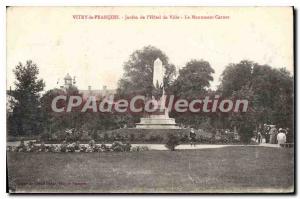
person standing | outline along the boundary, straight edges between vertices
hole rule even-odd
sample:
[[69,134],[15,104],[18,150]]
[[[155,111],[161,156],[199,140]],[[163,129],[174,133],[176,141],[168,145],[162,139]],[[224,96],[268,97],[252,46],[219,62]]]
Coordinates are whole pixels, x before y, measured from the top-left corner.
[[193,128],[191,128],[190,131],[190,137],[189,135],[190,139],[190,143],[192,147],[194,145],[195,148],[196,138],[196,134]]
[[285,144],[286,142],[286,135],[284,131],[284,130],[281,129],[277,135],[277,139],[279,147],[281,144]]
[[275,125],[272,125],[270,132],[269,131],[270,137],[270,142],[268,143],[272,144],[276,144],[277,129],[276,129]]
[[266,142],[267,143],[271,142],[270,141],[270,126],[269,126],[266,124],[264,124],[264,134]]
[[262,136],[260,130],[257,135],[257,140],[259,144],[262,143]]

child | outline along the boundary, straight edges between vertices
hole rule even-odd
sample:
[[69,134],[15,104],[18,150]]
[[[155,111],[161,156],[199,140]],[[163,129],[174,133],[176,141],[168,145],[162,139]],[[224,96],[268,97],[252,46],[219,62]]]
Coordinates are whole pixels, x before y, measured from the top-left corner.
[[194,145],[195,148],[196,136],[196,134],[193,128],[191,128],[190,133],[190,142],[192,147]]

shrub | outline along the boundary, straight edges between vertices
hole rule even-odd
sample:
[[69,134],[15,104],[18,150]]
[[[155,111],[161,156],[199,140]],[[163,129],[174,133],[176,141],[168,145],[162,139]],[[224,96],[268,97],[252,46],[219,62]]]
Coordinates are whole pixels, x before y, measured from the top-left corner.
[[13,152],[18,152],[18,147],[14,146],[13,146],[9,148],[11,149],[10,150]]
[[83,146],[80,147],[80,152],[86,152],[87,148],[84,144]]
[[115,140],[113,141],[122,141],[123,138],[122,137],[120,134],[116,134],[115,136]]
[[229,143],[234,143],[235,141],[234,137],[234,133],[228,133],[226,136]]
[[217,141],[219,141],[219,143],[225,144],[232,143],[228,135],[221,135],[221,138]]
[[59,147],[57,146],[55,146],[51,144],[49,147],[49,150],[47,151],[55,153],[53,152],[59,152]]
[[124,151],[123,144],[120,142],[116,141],[114,142],[113,142],[111,147],[113,151],[117,152],[121,152]]
[[135,135],[134,134],[130,134],[129,139],[130,143],[131,142],[135,141]]
[[196,137],[196,142],[203,143],[204,143],[205,138],[204,137],[203,135],[198,135],[200,136]]
[[129,142],[127,141],[129,141],[129,137],[130,136],[127,135],[123,136],[123,141]]
[[186,135],[183,135],[180,139],[180,141],[185,143],[189,141],[189,136],[185,134]]
[[161,143],[159,142],[163,141],[163,137],[162,137],[158,135],[150,135],[150,137],[145,141],[155,143]]
[[29,141],[27,144],[27,149],[28,147],[27,151],[30,152],[35,152],[37,147],[35,146],[33,141]]
[[43,143],[43,146],[38,146],[33,143],[35,142],[30,141],[29,143],[28,141],[26,148],[27,152],[33,152],[46,151],[46,147],[47,148]]
[[138,141],[145,141],[145,134],[142,133],[138,135]]
[[106,142],[110,141],[109,140],[108,134],[106,133],[104,133],[103,137],[103,141]]
[[21,152],[26,152],[27,150],[26,146],[25,145],[23,138],[20,142],[19,146],[17,147],[16,151]]
[[149,148],[146,146],[141,146],[140,149],[140,151],[149,151]]
[[18,146],[22,147],[25,147],[25,143],[23,139],[20,141],[20,145]]
[[80,150],[80,145],[79,141],[76,141],[75,145],[74,146],[75,150]]
[[103,137],[103,141],[105,142],[109,142],[110,140],[110,139],[107,133],[105,133]]
[[52,137],[51,133],[47,132],[45,132],[40,135],[40,140],[44,141],[48,141],[52,139]]
[[158,136],[158,140],[160,143],[163,142],[164,138],[162,136]]
[[37,151],[42,152],[46,152],[47,147],[46,147],[44,142],[42,142],[39,147],[39,150]]
[[58,140],[58,135],[54,133],[53,132],[51,139],[53,141],[58,141],[59,139]]
[[209,140],[210,145],[211,144],[215,144],[217,141],[215,137],[216,136],[212,136]]
[[100,149],[101,147],[101,151],[108,152],[106,151],[110,151],[110,149],[107,145],[103,144],[101,144]]
[[132,147],[131,150],[131,151],[136,152],[147,151],[150,149],[146,146],[134,146],[136,147]]
[[93,140],[99,140],[100,136],[99,138],[99,135],[97,131],[93,131],[92,134],[92,136],[91,136]]
[[6,149],[7,152],[12,152],[13,151],[13,147],[11,146],[7,146]]
[[139,146],[135,146],[131,148],[131,151],[136,152],[138,152],[140,147]]
[[14,152],[18,152],[18,147],[12,147],[12,151]]
[[101,152],[102,150],[101,151],[101,146],[96,144],[95,144],[93,148],[93,152]]
[[62,131],[59,131],[55,133],[55,134],[57,138],[57,140],[61,141],[66,140],[67,136],[67,134],[66,133]]
[[74,142],[79,140],[81,136],[80,132],[74,130],[70,133],[67,133],[65,139],[66,141],[70,142]]
[[80,138],[81,141],[88,141],[92,140],[91,136],[89,136],[88,132],[83,132]]
[[180,141],[179,137],[173,134],[168,134],[166,143],[165,145],[169,150],[174,151],[175,149],[175,147],[179,145],[179,141]]
[[124,151],[129,152],[131,148],[132,147],[130,143],[126,143],[124,146]]
[[88,144],[89,144],[89,146],[93,148],[95,145],[95,140],[90,140]]
[[68,145],[67,146],[67,152],[75,152],[75,145],[77,144],[73,143]]
[[117,141],[113,142],[113,143],[111,147],[112,151],[119,152],[121,152],[130,151],[131,147],[131,144],[128,143],[124,144],[122,142]]
[[68,146],[66,142],[67,141],[63,141],[63,142],[60,147],[60,152],[67,152],[67,148]]
[[245,122],[243,123],[242,123],[239,129],[239,133],[241,142],[247,144],[249,144],[254,134],[253,130],[254,130],[253,124]]
[[214,136],[209,137],[205,136],[200,136],[201,141],[199,142],[204,143],[214,143]]
[[89,146],[87,147],[86,148],[85,152],[89,153],[93,152],[93,148]]

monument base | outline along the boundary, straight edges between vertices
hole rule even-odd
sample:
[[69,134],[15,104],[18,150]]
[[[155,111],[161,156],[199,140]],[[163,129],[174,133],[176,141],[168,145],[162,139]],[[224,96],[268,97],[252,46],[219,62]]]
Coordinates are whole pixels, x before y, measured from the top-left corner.
[[152,115],[148,118],[141,118],[141,122],[136,124],[136,128],[141,129],[179,129],[178,125],[177,127],[175,121],[175,120],[176,119],[167,117],[164,115]]

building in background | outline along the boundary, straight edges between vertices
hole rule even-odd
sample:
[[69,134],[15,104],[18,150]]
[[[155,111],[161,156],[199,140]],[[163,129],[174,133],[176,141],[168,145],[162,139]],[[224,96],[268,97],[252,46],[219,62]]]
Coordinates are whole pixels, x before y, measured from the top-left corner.
[[[96,100],[99,100],[104,98],[105,97],[114,96],[116,92],[116,89],[108,89],[106,85],[104,85],[103,84],[102,89],[92,89],[91,85],[90,87],[89,85],[87,89],[79,89],[79,93],[81,93],[83,97],[83,99],[87,99],[90,96],[95,96]],[[75,88],[76,86],[76,78],[74,75],[73,79],[69,73],[68,72],[64,78],[64,84],[60,86],[60,88],[65,90],[70,88],[74,86]],[[58,82],[59,84],[59,81]]]

